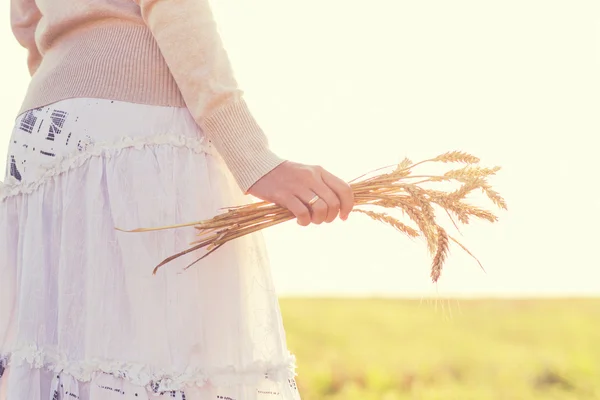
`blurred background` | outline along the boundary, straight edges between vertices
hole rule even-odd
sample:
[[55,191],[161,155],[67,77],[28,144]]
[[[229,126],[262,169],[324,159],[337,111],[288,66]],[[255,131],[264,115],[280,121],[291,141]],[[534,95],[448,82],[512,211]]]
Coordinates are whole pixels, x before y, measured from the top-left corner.
[[[213,0],[215,16],[245,97],[279,155],[296,161],[321,165],[346,180],[407,157],[417,161],[451,150],[464,150],[481,158],[483,165],[503,168],[489,183],[507,199],[509,211],[498,213],[499,223],[475,223],[462,229],[462,242],[483,262],[486,272],[458,248],[453,249],[438,284],[429,280],[430,260],[423,241],[410,241],[394,230],[354,213],[348,221],[305,228],[289,223],[268,229],[265,233],[291,350],[298,356],[298,381],[304,400],[407,399],[600,399],[600,262],[598,256],[600,216],[598,150],[600,94],[600,4],[596,1],[511,0],[493,1],[311,0],[296,2],[269,0]],[[25,53],[11,36],[8,3],[0,9],[0,43],[3,50],[0,101],[0,154],[4,163],[10,131],[28,82]],[[479,205],[496,211],[483,197]]]

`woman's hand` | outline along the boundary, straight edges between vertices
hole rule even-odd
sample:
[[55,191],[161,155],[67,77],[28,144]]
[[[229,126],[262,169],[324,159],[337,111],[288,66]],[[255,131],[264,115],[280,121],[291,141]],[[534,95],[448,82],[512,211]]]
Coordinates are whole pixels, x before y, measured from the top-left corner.
[[[301,164],[289,161],[285,161],[260,179],[249,189],[248,193],[262,200],[275,203],[290,210],[296,217],[299,225],[306,226],[311,223],[318,224],[324,222],[331,223],[339,215],[342,220],[346,220],[354,205],[354,196],[350,185],[321,167]],[[320,197],[312,206],[307,204],[316,194]]]

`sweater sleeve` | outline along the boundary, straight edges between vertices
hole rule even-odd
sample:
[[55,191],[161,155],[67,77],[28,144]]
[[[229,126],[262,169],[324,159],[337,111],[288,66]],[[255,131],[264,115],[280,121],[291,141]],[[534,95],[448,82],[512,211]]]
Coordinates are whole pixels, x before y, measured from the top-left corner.
[[269,149],[268,139],[251,113],[243,97],[243,91],[239,89],[227,54],[218,31],[208,0],[133,0],[140,8],[143,19],[152,33],[192,115],[207,137],[214,145],[223,158],[239,186],[245,193],[259,179],[284,161]]
[[20,45],[27,49],[28,53],[28,67],[30,75],[34,74],[40,63],[42,58],[36,44],[35,37],[35,31],[41,17],[41,13],[36,5],[35,0],[11,0],[10,7],[11,28],[14,35]]

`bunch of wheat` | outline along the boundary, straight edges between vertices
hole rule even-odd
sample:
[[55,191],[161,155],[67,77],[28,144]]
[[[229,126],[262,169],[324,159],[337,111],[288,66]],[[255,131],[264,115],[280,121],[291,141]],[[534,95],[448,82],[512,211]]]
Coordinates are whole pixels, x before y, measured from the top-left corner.
[[[481,264],[466,247],[448,233],[436,220],[434,205],[441,207],[450,218],[454,226],[458,229],[455,218],[462,224],[468,224],[470,216],[496,223],[497,218],[494,214],[465,202],[465,197],[474,190],[479,189],[498,207],[506,210],[505,200],[487,183],[487,177],[496,173],[500,168],[485,168],[474,165],[480,162],[477,157],[463,152],[453,151],[416,163],[405,158],[400,164],[381,168],[359,177],[349,182],[354,194],[355,204],[353,211],[364,214],[373,219],[388,224],[412,238],[423,236],[426,240],[428,249],[432,256],[431,277],[433,282],[437,282],[447,256],[450,239],[454,242]],[[256,203],[227,208],[225,212],[209,220],[155,228],[141,228],[125,232],[141,232],[195,226],[200,238],[190,244],[190,248],[165,259],[154,269],[153,274],[162,266],[178,257],[202,248],[207,248],[208,252],[186,267],[187,269],[216,250],[229,241],[295,218],[289,210],[276,204],[265,202]],[[448,171],[442,175],[431,175],[413,174],[412,170],[419,165],[432,162],[451,163],[467,163],[465,167]],[[373,206],[388,209],[399,209],[416,225],[417,230],[386,213],[362,209],[361,206]],[[449,192],[424,187],[425,183],[449,181],[460,182],[460,188]],[[372,173],[390,168],[391,171],[368,177]]]

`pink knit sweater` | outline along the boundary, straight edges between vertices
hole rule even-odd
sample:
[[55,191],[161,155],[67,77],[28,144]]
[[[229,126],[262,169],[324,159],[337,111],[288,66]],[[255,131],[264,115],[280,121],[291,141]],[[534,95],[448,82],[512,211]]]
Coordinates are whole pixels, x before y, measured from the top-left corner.
[[283,161],[269,149],[267,138],[249,110],[235,79],[228,57],[218,33],[208,0],[11,0],[11,21],[15,38],[29,51],[28,65],[32,78],[20,111],[36,108],[67,98],[92,97],[166,106],[188,107],[197,122],[222,156],[243,191]]

